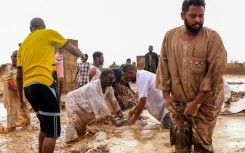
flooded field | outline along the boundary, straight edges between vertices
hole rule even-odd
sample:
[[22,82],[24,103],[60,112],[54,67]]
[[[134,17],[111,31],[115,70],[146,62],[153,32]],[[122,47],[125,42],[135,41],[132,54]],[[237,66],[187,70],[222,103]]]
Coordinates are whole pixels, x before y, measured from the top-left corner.
[[[142,114],[142,119],[138,121],[133,125],[129,127],[128,126],[116,127],[106,124],[93,125],[88,127],[88,131],[85,137],[71,144],[65,144],[65,130],[67,123],[67,118],[64,110],[62,110],[62,132],[61,136],[57,141],[55,153],[171,153],[171,147],[169,141],[169,130],[161,128],[161,124],[157,121],[146,111]],[[213,138],[214,149],[216,153],[245,153],[245,113],[235,113],[237,114],[223,115],[219,115]],[[0,153],[37,153],[37,149],[38,141],[37,142],[38,128],[39,124],[34,113],[31,113],[32,118],[31,123],[32,129],[17,129],[16,131],[5,134],[0,134]],[[230,84],[232,91],[241,92],[245,90],[243,82],[245,82],[244,77],[227,76],[226,79]],[[6,112],[2,103],[0,103],[0,124],[6,127]],[[245,102],[245,99],[243,98],[237,99],[242,106]],[[235,102],[230,106],[236,108],[238,103]]]

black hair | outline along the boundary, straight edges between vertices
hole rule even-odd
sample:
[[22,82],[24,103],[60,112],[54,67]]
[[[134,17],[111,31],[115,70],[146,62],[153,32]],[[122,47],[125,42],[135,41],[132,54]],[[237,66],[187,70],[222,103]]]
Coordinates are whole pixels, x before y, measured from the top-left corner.
[[103,54],[103,53],[99,51],[95,51],[93,54],[93,60],[95,61],[97,57],[101,57]]
[[135,67],[131,64],[124,64],[121,68],[122,71],[125,72],[129,72],[135,70]]
[[110,69],[104,69],[101,73],[101,77],[104,76],[105,77],[109,74],[114,74],[114,72]]
[[188,11],[190,6],[203,6],[205,9],[206,2],[205,4],[205,0],[184,0],[182,4],[182,12],[186,14]]
[[88,55],[86,54],[83,55],[87,58],[88,58]]

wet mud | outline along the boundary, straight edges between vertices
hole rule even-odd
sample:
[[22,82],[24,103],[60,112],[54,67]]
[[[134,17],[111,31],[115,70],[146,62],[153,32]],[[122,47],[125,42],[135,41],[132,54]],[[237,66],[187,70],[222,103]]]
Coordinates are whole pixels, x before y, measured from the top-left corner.
[[[88,130],[85,136],[69,144],[65,144],[65,129],[68,121],[66,115],[64,107],[61,112],[62,116],[61,115],[62,130],[61,137],[57,139],[57,145],[56,143],[55,153],[171,153],[173,149],[171,147],[169,140],[169,129],[163,129],[161,124],[156,120],[146,111],[143,112],[141,119],[131,126],[116,127],[108,123],[101,123],[89,126],[88,125]],[[245,153],[245,115],[242,111],[241,113],[228,115],[220,115],[217,120],[217,124],[213,136],[213,144],[215,153]],[[37,153],[38,141],[37,137],[39,132],[39,123],[34,113],[31,113],[31,128],[18,128],[14,131],[6,134],[0,132],[0,149],[0,153]],[[232,97],[237,100],[230,101],[231,104],[244,100],[243,84],[232,83]],[[2,102],[0,102],[0,131],[6,126],[6,112]],[[228,78],[229,82],[235,82],[233,78]],[[128,112],[124,112],[125,116]]]

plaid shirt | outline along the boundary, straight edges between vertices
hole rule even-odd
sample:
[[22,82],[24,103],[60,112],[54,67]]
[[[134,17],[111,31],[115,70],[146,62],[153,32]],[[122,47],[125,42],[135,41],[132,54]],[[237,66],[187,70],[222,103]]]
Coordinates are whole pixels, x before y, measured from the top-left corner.
[[77,82],[78,84],[83,86],[83,85],[87,84],[88,80],[88,72],[91,66],[92,65],[88,62],[79,62],[77,65],[77,69],[78,73],[77,78]]

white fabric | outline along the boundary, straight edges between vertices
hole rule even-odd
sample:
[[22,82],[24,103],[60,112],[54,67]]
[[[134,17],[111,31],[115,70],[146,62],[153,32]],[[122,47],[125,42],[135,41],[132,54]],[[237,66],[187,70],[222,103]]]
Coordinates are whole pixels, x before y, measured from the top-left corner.
[[138,91],[138,98],[140,99],[144,97],[147,97],[146,104],[146,108],[152,116],[156,118],[158,121],[162,122],[162,121],[164,117],[168,112],[167,108],[165,107],[162,91],[156,88],[155,87],[155,79],[156,75],[153,73],[143,70],[137,70],[136,81],[136,83]]
[[227,102],[231,96],[231,89],[228,83],[224,80],[224,102]]
[[88,74],[89,74],[92,68],[96,68],[96,72],[95,76],[90,80],[92,81],[89,81],[89,75],[88,78],[88,82],[89,82],[99,79],[101,74],[101,70],[95,66],[93,65],[92,64],[88,72]]
[[[66,102],[67,108],[71,108],[73,110],[66,110],[69,111],[76,112],[75,110],[79,108],[80,108],[84,109],[87,113],[92,114],[94,114],[96,119],[102,118],[110,114],[109,110],[106,103],[105,104],[105,99],[109,99],[110,101],[114,111],[119,111],[120,109],[119,105],[114,97],[114,93],[111,92],[111,87],[106,88],[105,93],[106,94],[103,94],[101,86],[100,79],[91,82],[82,87],[68,93],[66,97]],[[69,107],[69,105],[73,106],[74,107]],[[75,106],[76,104],[78,108]]]

